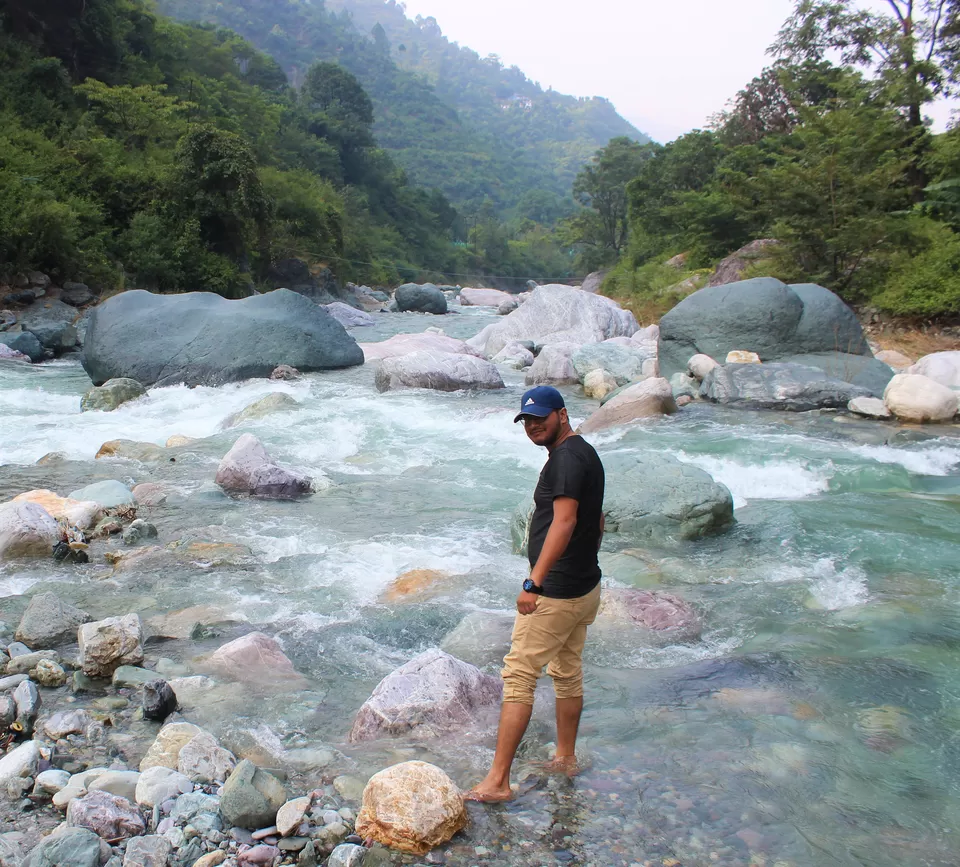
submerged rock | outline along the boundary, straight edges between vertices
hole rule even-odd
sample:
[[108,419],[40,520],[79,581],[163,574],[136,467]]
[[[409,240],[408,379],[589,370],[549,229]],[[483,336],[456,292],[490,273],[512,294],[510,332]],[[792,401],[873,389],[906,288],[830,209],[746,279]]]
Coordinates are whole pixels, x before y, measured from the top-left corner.
[[421,856],[448,841],[467,825],[467,816],[461,792],[449,777],[436,766],[421,761],[411,761],[392,766],[374,775],[364,789],[361,811],[358,816],[356,830],[361,837],[369,837],[387,847]]
[[468,355],[430,351],[384,359],[376,371],[374,383],[379,392],[403,388],[425,388],[442,391],[455,391],[463,389],[503,389],[504,384],[497,366],[491,362]]
[[390,735],[414,733],[420,736],[433,737],[454,730],[462,731],[468,726],[482,726],[493,711],[499,707],[502,694],[502,681],[484,674],[477,668],[437,649],[431,649],[414,658],[382,680],[358,712],[350,733],[350,742],[360,742]]
[[106,509],[129,505],[135,505],[135,499],[131,490],[121,482],[116,480],[106,480],[83,487],[74,491],[69,495],[71,499],[85,501],[94,501],[101,507]]
[[127,378],[118,378],[109,380],[99,387],[95,387],[86,393],[81,400],[81,411],[113,411],[124,403],[134,400],[146,394],[146,390],[138,381]]
[[302,677],[296,670],[275,640],[260,632],[252,632],[221,646],[210,658],[209,663],[211,667],[232,678],[242,681],[265,684],[281,682],[301,681]]
[[440,649],[458,659],[482,668],[499,666],[510,647],[512,632],[516,617],[514,613],[482,611],[476,611],[465,615],[458,625],[441,640]]
[[221,423],[220,428],[225,430],[245,423],[262,419],[270,415],[280,412],[292,411],[300,408],[301,404],[291,396],[283,392],[274,392],[253,402],[240,411],[229,416]]
[[214,386],[254,377],[268,377],[281,363],[305,372],[363,364],[362,352],[343,326],[316,304],[293,291],[280,289],[240,300],[228,300],[212,293],[196,292],[162,296],[138,290],[120,293],[92,310],[83,357],[84,367],[96,385],[118,377],[132,378],[147,386],[177,384]]
[[630,624],[643,632],[646,642],[656,646],[691,642],[699,638],[702,630],[701,619],[692,606],[679,596],[667,592],[630,589],[606,588],[603,594],[598,622],[601,626],[610,623]]
[[259,440],[251,434],[243,434],[221,461],[216,476],[216,484],[229,493],[244,493],[267,499],[293,499],[313,492],[313,480],[300,471],[283,468],[272,460]]

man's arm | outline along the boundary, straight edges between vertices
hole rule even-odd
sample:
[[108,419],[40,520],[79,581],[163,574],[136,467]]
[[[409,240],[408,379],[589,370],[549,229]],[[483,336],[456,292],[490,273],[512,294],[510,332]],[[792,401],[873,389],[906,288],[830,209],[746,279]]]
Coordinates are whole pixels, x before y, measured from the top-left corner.
[[605,530],[605,514],[601,512],[600,523],[600,530],[597,550],[599,551],[601,546]]
[[[553,518],[539,556],[529,576],[536,585],[541,586],[547,575],[565,551],[571,539],[577,523],[578,501],[569,497],[556,497],[553,502]],[[536,608],[537,595],[523,591],[518,598],[517,603],[518,611],[522,614],[531,614]]]

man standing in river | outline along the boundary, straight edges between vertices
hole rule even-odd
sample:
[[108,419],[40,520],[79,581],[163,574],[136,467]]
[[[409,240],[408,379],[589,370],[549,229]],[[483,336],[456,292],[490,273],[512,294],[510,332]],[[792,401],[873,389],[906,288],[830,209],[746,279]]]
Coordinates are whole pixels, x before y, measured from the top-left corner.
[[528,557],[532,569],[517,599],[517,613],[510,650],[503,663],[504,692],[494,762],[486,777],[465,796],[468,801],[499,802],[511,799],[510,768],[531,717],[536,684],[545,664],[554,684],[556,699],[557,749],[554,759],[546,764],[547,771],[574,774],[577,770],[575,745],[583,704],[582,654],[588,626],[594,622],[600,602],[600,571],[597,556],[603,532],[604,468],[595,450],[572,430],[561,394],[550,386],[539,386],[524,393],[515,423],[522,421],[529,440],[548,449],[548,459],[540,474],[534,497],[534,510],[529,529]]

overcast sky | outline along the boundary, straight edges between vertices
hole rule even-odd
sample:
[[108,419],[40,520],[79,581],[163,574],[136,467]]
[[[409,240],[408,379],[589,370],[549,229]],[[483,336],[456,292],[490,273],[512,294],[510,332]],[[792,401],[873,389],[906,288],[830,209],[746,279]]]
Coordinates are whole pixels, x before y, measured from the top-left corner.
[[[611,100],[622,115],[657,141],[666,142],[704,123],[771,61],[765,52],[794,6],[791,0],[529,0],[406,0],[407,15],[434,16],[447,37],[482,54],[497,53],[506,65],[516,65],[541,86],[578,96],[603,96]],[[949,107],[937,105],[932,112],[939,130],[949,118]]]

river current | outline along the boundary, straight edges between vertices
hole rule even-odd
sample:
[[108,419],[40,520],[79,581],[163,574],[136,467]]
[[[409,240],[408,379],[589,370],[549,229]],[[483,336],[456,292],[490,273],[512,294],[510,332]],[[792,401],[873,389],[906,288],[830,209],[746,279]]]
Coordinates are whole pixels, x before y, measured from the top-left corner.
[[[587,703],[580,736],[588,770],[572,781],[528,774],[532,761],[547,757],[553,734],[551,688],[546,681],[516,767],[521,796],[504,807],[470,806],[472,825],[438,856],[449,864],[738,865],[957,865],[960,842],[960,439],[954,427],[925,430],[849,420],[830,413],[744,412],[696,403],[671,416],[592,437],[599,452],[656,450],[695,464],[731,489],[738,526],[720,538],[602,553],[607,585],[668,590],[692,601],[704,618],[702,641],[657,648],[597,629],[585,649]],[[251,381],[218,388],[163,387],[111,413],[80,413],[79,402],[91,383],[75,360],[36,365],[0,364],[0,501],[40,486],[62,494],[100,479],[162,482],[171,488],[166,504],[139,512],[159,528],[160,543],[215,543],[212,554],[159,558],[114,571],[101,560],[81,567],[34,561],[0,565],[0,618],[15,626],[27,594],[52,589],[98,618],[137,611],[145,621],[195,605],[217,613],[218,624],[191,638],[149,645],[147,663],[168,675],[203,673],[202,657],[227,640],[255,627],[276,637],[307,682],[303,690],[259,691],[225,684],[195,698],[190,718],[212,730],[232,749],[271,762],[296,759],[308,780],[346,775],[361,782],[387,764],[413,757],[434,761],[465,788],[479,779],[492,755],[492,737],[353,746],[345,742],[356,711],[382,677],[426,648],[438,646],[466,615],[480,615],[474,655],[496,674],[496,644],[527,566],[510,548],[509,524],[514,508],[532,490],[545,457],[512,422],[523,386],[522,372],[504,371],[507,390],[481,393],[375,392],[371,367],[309,375],[296,382]],[[327,490],[294,504],[228,499],[212,483],[218,462],[242,430],[256,434],[274,458],[330,481]],[[393,313],[350,333],[363,342],[438,325],[453,337],[471,336],[494,317],[481,309],[440,317]],[[174,433],[200,439],[170,462],[93,458],[102,443],[117,438],[163,444]],[[300,408],[224,431],[225,417],[274,390],[299,400]],[[423,593],[395,599],[386,592],[397,576],[412,569],[436,570],[448,576]],[[572,387],[564,390],[573,420],[585,418],[595,404]],[[61,459],[35,464],[55,451]]]

